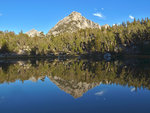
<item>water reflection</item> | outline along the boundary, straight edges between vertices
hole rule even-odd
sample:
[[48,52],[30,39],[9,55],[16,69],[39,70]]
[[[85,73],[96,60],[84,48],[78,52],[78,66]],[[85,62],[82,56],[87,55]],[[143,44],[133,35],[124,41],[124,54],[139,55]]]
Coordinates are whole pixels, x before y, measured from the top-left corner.
[[94,94],[97,96],[102,96],[104,93],[104,91],[101,91]]
[[[0,61],[0,84],[6,83],[10,83],[14,82],[18,80],[22,81],[22,83],[27,80],[29,80],[35,82],[39,80],[40,80],[44,81],[46,77],[47,77],[62,90],[76,98],[82,97],[84,93],[85,93],[91,89],[102,84],[118,84],[124,86],[132,87],[130,92],[135,92],[137,88],[145,88],[149,90],[150,90],[150,61],[148,60],[143,60],[137,59],[139,60],[131,59],[133,60],[111,61],[113,62],[99,61],[78,60],[58,61],[57,60],[51,61],[38,61],[34,60],[28,61]],[[100,91],[96,93],[94,95],[101,96],[106,92],[104,91]]]

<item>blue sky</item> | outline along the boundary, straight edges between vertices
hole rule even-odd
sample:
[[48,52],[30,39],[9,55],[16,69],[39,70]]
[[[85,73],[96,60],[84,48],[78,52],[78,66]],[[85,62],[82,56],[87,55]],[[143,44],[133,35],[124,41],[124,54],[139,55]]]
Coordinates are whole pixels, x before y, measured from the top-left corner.
[[82,15],[91,20],[102,25],[107,24],[111,25],[121,23],[128,20],[131,21],[135,18],[139,18],[139,19],[147,17],[150,17],[150,0],[0,0],[0,30],[4,31],[5,30],[14,31],[17,33],[21,31],[22,29],[25,33],[33,28],[34,28],[40,31],[44,31],[44,33],[46,33],[60,20],[69,15],[72,11],[76,11],[82,13]]

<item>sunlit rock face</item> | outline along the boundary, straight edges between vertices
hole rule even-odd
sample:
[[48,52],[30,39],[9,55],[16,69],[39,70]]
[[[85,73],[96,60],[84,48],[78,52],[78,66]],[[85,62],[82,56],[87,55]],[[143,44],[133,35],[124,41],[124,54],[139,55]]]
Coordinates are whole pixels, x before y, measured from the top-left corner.
[[37,36],[41,36],[41,33],[43,32],[39,31],[38,31],[34,29],[31,30],[25,33],[29,36],[32,37]]
[[77,98],[82,97],[84,93],[85,93],[89,90],[95,87],[100,85],[102,83],[91,83],[81,82],[77,82],[74,80],[70,80],[68,81],[56,76],[52,77],[54,76],[49,76],[50,80],[62,90],[71,95],[75,98]]
[[106,29],[110,27],[108,24],[103,25],[105,26],[101,26],[104,27]]
[[60,21],[49,31],[47,35],[53,35],[55,36],[62,33],[67,32],[71,32],[71,33],[76,31],[80,29],[92,28],[96,28],[101,29],[100,25],[96,23],[95,23],[92,21],[87,19],[80,14],[82,13],[74,12],[76,11],[73,12],[68,16],[64,18],[64,19]]

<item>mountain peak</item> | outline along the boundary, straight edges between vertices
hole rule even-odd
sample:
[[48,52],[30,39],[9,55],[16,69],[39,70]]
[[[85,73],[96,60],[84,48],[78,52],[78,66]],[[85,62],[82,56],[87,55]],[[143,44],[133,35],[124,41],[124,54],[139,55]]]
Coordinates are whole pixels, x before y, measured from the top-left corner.
[[73,15],[73,16],[77,15],[81,16],[81,13],[74,11],[69,15]]
[[76,31],[80,29],[92,28],[96,28],[101,29],[100,25],[96,23],[95,23],[92,21],[87,19],[81,15],[81,13],[75,11],[74,10],[71,14],[60,21],[51,29],[50,30],[48,33],[48,35],[54,35],[54,36],[67,32],[71,33]]
[[37,30],[33,28],[34,29],[32,29],[28,32],[39,32]]
[[32,37],[36,36],[40,36],[41,35],[41,31],[37,31],[36,29],[33,29],[25,33],[29,36]]

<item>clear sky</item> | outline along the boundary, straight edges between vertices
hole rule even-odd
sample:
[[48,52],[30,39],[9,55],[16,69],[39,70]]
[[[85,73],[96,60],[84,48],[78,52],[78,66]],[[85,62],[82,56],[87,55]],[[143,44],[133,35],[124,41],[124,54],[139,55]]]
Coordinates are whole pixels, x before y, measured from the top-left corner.
[[139,18],[139,19],[147,17],[150,17],[150,0],[0,0],[0,30],[4,31],[5,30],[14,31],[17,33],[21,31],[22,29],[25,33],[33,28],[34,28],[45,33],[46,33],[60,20],[69,15],[72,11],[76,11],[81,13],[82,15],[91,20],[101,25],[108,24],[110,25],[122,23],[122,21],[127,21],[127,20],[131,21],[135,18]]

